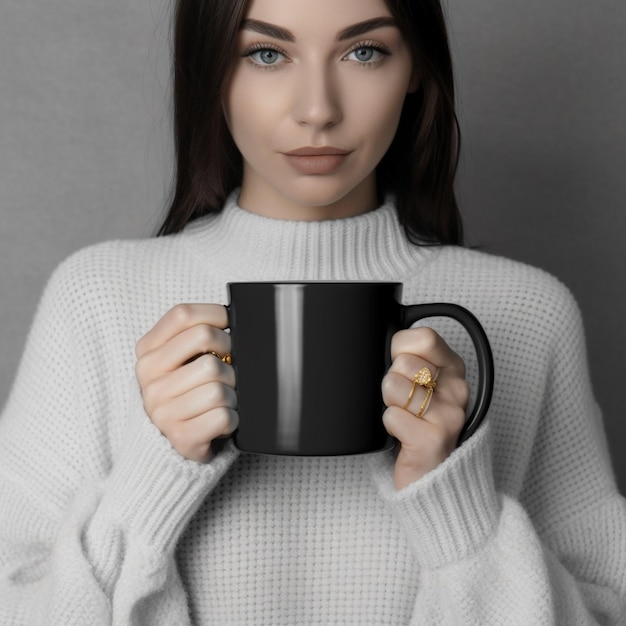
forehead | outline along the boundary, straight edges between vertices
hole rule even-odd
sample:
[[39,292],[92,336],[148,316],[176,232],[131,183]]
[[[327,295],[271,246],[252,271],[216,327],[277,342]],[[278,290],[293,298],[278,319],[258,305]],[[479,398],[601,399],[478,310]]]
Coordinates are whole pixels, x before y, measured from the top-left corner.
[[384,0],[250,0],[247,6],[245,15],[246,19],[262,21],[280,26],[291,31],[298,40],[299,33],[302,38],[311,35],[334,39],[341,30],[351,25],[368,20],[392,16]]

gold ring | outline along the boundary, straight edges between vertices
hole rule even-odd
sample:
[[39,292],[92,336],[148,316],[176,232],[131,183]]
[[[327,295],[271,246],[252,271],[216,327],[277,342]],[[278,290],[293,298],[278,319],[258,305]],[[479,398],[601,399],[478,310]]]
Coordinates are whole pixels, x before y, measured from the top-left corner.
[[407,401],[403,407],[406,410],[413,396],[416,386],[418,385],[426,388],[426,395],[424,400],[418,411],[415,415],[418,418],[422,418],[429,406],[434,390],[436,386],[436,382],[433,378],[431,370],[427,367],[423,367],[414,377]]
[[216,352],[212,351],[211,350],[210,354],[213,355],[219,359],[223,362],[227,364],[232,364],[232,357],[230,353],[228,353],[222,356]]

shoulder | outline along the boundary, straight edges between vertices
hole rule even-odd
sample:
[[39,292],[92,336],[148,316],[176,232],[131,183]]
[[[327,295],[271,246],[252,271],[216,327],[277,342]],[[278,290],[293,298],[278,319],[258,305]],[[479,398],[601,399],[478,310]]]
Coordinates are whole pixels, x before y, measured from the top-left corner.
[[135,268],[153,264],[156,260],[166,257],[173,253],[176,247],[177,236],[169,237],[105,241],[91,245],[76,251],[63,260],[55,270],[55,274],[67,275],[82,274],[93,276],[99,274],[109,274],[130,268]]
[[544,270],[522,262],[472,249],[451,246],[442,248],[433,267],[437,280],[444,283],[448,294],[458,294],[467,306],[495,324],[517,324],[523,327],[549,328],[553,331],[568,326],[580,327],[580,314],[578,305],[570,289],[558,278]]
[[177,236],[158,238],[108,241],[89,246],[72,253],[54,269],[49,279],[39,306],[40,310],[56,310],[57,314],[64,311],[73,318],[72,325],[104,317],[108,319],[123,312],[146,306],[150,302],[158,300],[159,296],[171,291],[177,275],[185,275],[187,266],[193,266]]
[[177,236],[170,237],[106,241],[80,249],[69,256],[56,267],[50,278],[50,286],[61,286],[66,293],[84,295],[101,290],[111,291],[117,287],[128,287],[137,282],[142,282],[161,275],[163,269],[181,263],[181,247]]
[[568,287],[559,279],[547,271],[523,262],[473,249],[449,246],[444,247],[438,259],[441,271],[447,274],[450,279],[476,286],[489,293],[517,294],[519,298],[544,300],[554,298],[558,300],[571,300],[572,296]]
[[466,279],[473,276],[478,280],[483,281],[486,286],[493,285],[496,289],[508,284],[513,284],[519,287],[525,286],[551,290],[564,288],[563,284],[555,277],[547,271],[520,261],[475,249],[452,246],[444,246],[438,259],[442,267],[451,272],[460,274]]

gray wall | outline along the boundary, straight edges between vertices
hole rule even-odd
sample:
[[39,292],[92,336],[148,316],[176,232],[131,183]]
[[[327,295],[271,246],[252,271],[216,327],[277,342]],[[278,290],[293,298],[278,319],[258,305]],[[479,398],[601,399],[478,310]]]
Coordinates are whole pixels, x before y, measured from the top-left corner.
[[[621,240],[626,232],[626,114],[626,3],[608,0],[530,0],[514,3],[448,0],[452,43],[459,80],[460,119],[465,137],[459,189],[467,224],[469,243],[538,265],[559,276],[577,295],[586,323],[595,390],[603,407],[622,491],[626,492],[626,459],[616,453],[626,440],[623,394],[626,303],[626,257]],[[102,239],[151,235],[156,226],[170,178],[167,105],[168,61],[168,0],[128,0],[124,2],[4,0],[0,9],[0,370],[0,403],[6,398],[38,297],[53,267],[75,249]]]

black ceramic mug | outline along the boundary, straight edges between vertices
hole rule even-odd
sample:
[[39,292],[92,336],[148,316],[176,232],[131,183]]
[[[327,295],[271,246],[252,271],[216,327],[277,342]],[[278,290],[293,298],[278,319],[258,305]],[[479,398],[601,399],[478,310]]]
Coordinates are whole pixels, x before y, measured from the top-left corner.
[[241,451],[268,454],[314,456],[359,454],[384,450],[393,444],[382,423],[383,404],[381,382],[391,363],[390,346],[393,334],[423,318],[441,316],[453,318],[463,325],[473,341],[478,361],[478,386],[475,405],[459,438],[459,444],[474,432],[487,412],[493,387],[493,363],[489,343],[482,327],[471,312],[455,304],[419,304],[407,306],[400,304],[402,284],[387,282],[249,282],[229,283],[230,303],[227,307],[232,340],[232,361],[235,369],[238,400],[239,426],[234,435],[235,444]]

